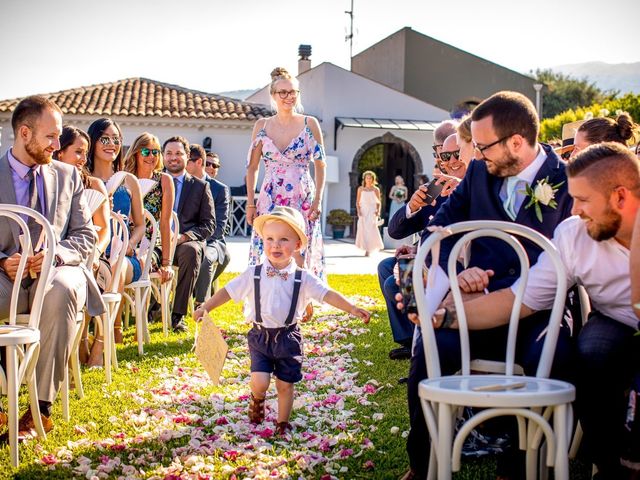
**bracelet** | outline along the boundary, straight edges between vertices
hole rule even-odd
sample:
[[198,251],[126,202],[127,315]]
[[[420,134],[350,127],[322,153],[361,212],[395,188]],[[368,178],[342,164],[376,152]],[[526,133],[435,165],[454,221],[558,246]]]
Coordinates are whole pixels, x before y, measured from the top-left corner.
[[254,205],[246,205],[246,208],[256,208],[256,207],[255,203]]
[[161,267],[166,267],[170,266],[170,263],[168,259],[164,260],[164,258],[161,263]]

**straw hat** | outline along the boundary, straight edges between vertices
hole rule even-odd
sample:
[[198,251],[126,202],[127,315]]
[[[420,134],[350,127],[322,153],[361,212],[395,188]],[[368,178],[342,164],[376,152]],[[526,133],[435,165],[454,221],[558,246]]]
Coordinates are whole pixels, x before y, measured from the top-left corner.
[[555,149],[554,151],[559,155],[561,155],[566,152],[573,150],[574,144],[574,140],[576,133],[579,128],[586,120],[580,120],[564,124],[562,130],[562,146]]
[[301,250],[306,248],[308,240],[306,234],[305,221],[301,213],[297,210],[290,207],[282,206],[277,206],[268,214],[260,215],[254,219],[253,226],[259,236],[263,238],[263,228],[266,222],[270,220],[278,220],[287,223],[297,234],[301,243]]

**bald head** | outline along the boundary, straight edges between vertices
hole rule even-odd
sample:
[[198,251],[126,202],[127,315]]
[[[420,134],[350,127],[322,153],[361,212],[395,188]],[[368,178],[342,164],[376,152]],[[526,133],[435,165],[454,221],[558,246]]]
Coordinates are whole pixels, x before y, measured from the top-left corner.
[[441,122],[435,130],[434,133],[435,144],[440,145],[444,143],[445,139],[451,135],[456,133],[457,122],[453,120],[448,120]]

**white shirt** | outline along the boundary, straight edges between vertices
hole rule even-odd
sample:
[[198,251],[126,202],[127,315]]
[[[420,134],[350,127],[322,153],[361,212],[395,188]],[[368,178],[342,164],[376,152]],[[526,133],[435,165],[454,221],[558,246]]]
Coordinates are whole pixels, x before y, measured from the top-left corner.
[[[631,306],[631,292],[629,262],[629,250],[613,239],[599,242],[594,240],[588,235],[585,223],[577,215],[566,219],[556,227],[552,241],[558,250],[566,271],[568,288],[576,284],[584,286],[591,300],[594,309],[609,317],[636,329],[638,328],[638,320]],[[547,254],[543,252],[534,266],[530,268],[529,278],[523,301],[525,305],[536,311],[550,309],[554,300],[556,281],[555,269]],[[511,288],[515,295],[519,279]]]
[[[293,294],[296,263],[292,258],[289,266],[279,271],[288,273],[288,279],[284,280],[278,276],[267,277],[267,266],[271,266],[269,261],[265,260],[260,276],[260,305],[262,324],[265,328],[278,328],[283,327],[290,310]],[[234,302],[245,300],[244,315],[248,322],[255,322],[255,316],[254,278],[255,267],[251,266],[240,275],[232,280],[224,287]],[[305,309],[310,300],[315,300],[322,303],[326,294],[330,289],[317,277],[303,269],[301,280],[301,285],[293,322],[298,322],[302,317]]]
[[[520,181],[516,188],[515,193],[516,197],[514,205],[514,211],[517,213],[520,209],[526,198],[526,192],[524,182],[528,184],[533,188],[535,187],[533,183],[540,169],[546,160],[547,155],[544,149],[538,144],[538,154],[531,164],[516,175]],[[498,196],[503,203],[506,201],[508,193],[507,190],[507,179],[510,177],[505,177]]]

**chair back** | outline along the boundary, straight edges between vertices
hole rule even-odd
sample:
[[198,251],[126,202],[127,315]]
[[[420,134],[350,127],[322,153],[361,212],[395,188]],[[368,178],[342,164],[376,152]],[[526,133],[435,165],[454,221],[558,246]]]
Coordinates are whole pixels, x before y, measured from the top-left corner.
[[[54,232],[48,221],[44,216],[32,209],[18,205],[6,204],[0,204],[0,217],[4,217],[17,224],[20,232],[19,238],[21,258],[19,263],[15,281],[13,285],[9,313],[8,323],[15,326],[17,322],[17,310],[21,280],[26,268],[26,264],[28,257],[33,255],[34,250],[46,249],[33,300],[29,315],[28,327],[37,328],[39,324],[45,292],[52,274],[56,245]],[[31,238],[28,223],[30,218],[42,227],[40,238]]]
[[180,225],[178,216],[176,212],[172,210],[171,219],[171,240],[169,256],[169,264],[171,265],[173,264],[173,260],[177,246],[178,239],[180,234]]
[[[556,293],[546,334],[542,353],[535,376],[549,378],[560,327],[563,316],[567,285],[564,266],[556,249],[550,240],[531,228],[511,222],[491,221],[469,221],[456,223],[433,232],[419,249],[414,263],[413,282],[421,325],[428,375],[431,379],[441,377],[441,372],[435,333],[431,317],[437,308],[426,296],[417,292],[425,292],[425,281],[422,268],[429,253],[432,253],[432,265],[438,266],[439,245],[442,240],[453,235],[462,234],[455,244],[447,260],[447,274],[457,313],[461,348],[461,374],[470,375],[470,353],[468,328],[461,291],[457,277],[456,263],[466,243],[480,237],[493,237],[503,240],[515,250],[520,262],[520,278],[509,322],[505,363],[505,375],[514,375],[516,345],[522,299],[528,282],[529,263],[526,251],[515,235],[533,242],[548,254],[556,270]],[[428,282],[435,279],[435,268],[429,268]]]
[[[112,242],[111,256],[110,261],[112,269],[111,279],[109,283],[105,288],[105,293],[117,293],[119,280],[121,276],[123,266],[126,255],[126,247],[129,243],[129,231],[126,217],[119,213],[111,210],[110,215]],[[119,245],[119,248],[115,248],[115,245]]]
[[159,226],[152,214],[147,209],[143,209],[143,216],[146,224],[145,231],[148,231],[148,227],[151,226],[151,237],[147,238],[145,234],[140,242],[137,253],[140,260],[144,262],[141,275],[140,280],[149,280],[149,276],[151,268],[151,253],[156,243],[159,232]]

